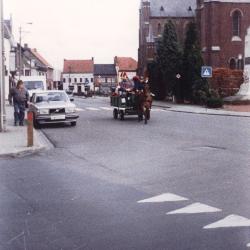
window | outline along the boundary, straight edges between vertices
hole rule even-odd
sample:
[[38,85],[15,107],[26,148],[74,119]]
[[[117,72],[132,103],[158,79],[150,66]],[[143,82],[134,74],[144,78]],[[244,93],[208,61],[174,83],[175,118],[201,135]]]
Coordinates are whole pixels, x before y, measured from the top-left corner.
[[232,69],[232,70],[236,69],[236,65],[237,65],[235,58],[231,58],[229,64],[230,69]]
[[30,70],[25,70],[25,76],[30,76]]
[[234,12],[232,16],[233,28],[233,36],[238,36],[238,37],[240,36],[241,22],[241,12],[238,10],[234,11]]
[[69,83],[71,83],[71,78],[69,78]]
[[77,78],[74,79],[75,83],[77,83]]
[[244,66],[243,68],[243,59],[238,59],[237,64],[237,69],[242,70],[243,70]]
[[63,80],[64,84],[66,81],[66,79],[64,77]]
[[162,28],[160,22],[158,25],[158,34],[159,36],[162,32]]
[[80,78],[80,83],[82,83],[82,78]]
[[91,78],[91,82],[93,83],[93,78]]

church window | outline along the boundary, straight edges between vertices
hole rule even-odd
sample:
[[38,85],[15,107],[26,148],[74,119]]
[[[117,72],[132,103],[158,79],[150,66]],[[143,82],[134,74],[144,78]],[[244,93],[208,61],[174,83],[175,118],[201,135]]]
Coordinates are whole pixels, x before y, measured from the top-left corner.
[[229,62],[229,65],[230,69],[234,70],[235,68],[236,70],[236,66],[237,64],[235,58],[231,58]]
[[241,20],[241,14],[239,10],[238,10],[234,11],[234,12],[232,16],[233,26],[233,36],[238,36],[238,37],[240,36]]
[[164,7],[162,5],[160,9],[162,11],[164,11]]
[[159,36],[162,32],[162,27],[160,23],[158,25],[158,34]]

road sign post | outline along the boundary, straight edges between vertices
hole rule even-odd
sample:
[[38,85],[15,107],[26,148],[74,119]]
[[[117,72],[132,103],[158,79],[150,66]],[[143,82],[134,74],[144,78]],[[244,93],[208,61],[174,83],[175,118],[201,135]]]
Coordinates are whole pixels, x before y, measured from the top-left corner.
[[29,110],[27,117],[27,124],[28,122],[27,131],[27,147],[33,147],[34,143],[33,126],[33,113],[30,111]]
[[6,120],[5,101],[5,79],[4,60],[4,43],[3,16],[3,0],[0,0],[0,132],[5,132],[6,130]]

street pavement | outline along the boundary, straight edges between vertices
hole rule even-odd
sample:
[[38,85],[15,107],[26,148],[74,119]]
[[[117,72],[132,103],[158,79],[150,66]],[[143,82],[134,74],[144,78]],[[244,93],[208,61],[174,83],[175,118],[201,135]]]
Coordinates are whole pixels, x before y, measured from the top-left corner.
[[21,157],[27,155],[34,154],[41,151],[48,150],[51,148],[51,145],[47,139],[44,134],[39,131],[34,130],[33,137],[34,143],[33,147],[27,147],[27,127],[14,126],[13,106],[6,104],[6,132],[0,134],[0,158],[5,157]]
[[0,249],[57,250],[85,249],[104,250],[108,249],[115,250],[236,250],[247,249],[250,242],[250,172],[249,168],[250,154],[250,118],[206,115],[172,112],[165,108],[154,108],[151,119],[148,125],[138,122],[136,117],[126,117],[125,121],[113,120],[108,98],[81,99],[75,98],[80,115],[76,128],[65,125],[52,125],[43,127],[42,131],[54,146],[54,149],[31,156],[15,159],[0,159]]

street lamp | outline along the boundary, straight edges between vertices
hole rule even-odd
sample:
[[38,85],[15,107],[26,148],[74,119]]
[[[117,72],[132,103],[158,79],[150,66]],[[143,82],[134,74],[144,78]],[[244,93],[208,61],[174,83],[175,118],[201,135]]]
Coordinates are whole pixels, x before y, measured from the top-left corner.
[[[21,25],[19,28],[19,79],[20,81],[22,70],[22,34],[25,32],[28,32],[26,31],[25,31],[21,28],[23,27]],[[27,22],[26,25],[31,25],[34,23],[30,22]]]

